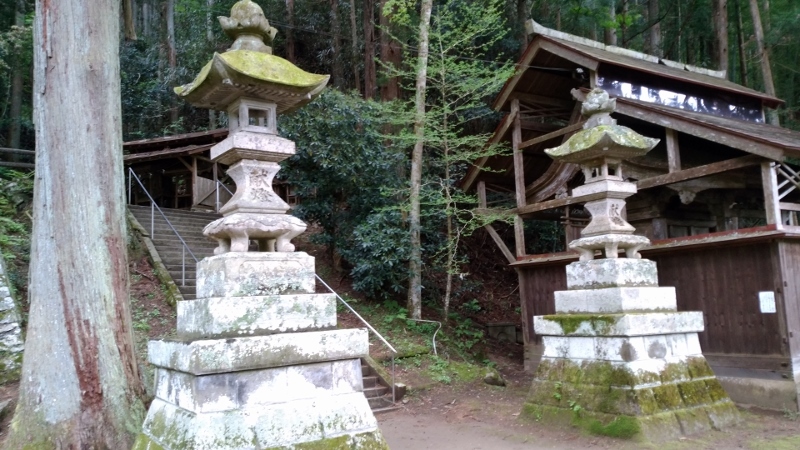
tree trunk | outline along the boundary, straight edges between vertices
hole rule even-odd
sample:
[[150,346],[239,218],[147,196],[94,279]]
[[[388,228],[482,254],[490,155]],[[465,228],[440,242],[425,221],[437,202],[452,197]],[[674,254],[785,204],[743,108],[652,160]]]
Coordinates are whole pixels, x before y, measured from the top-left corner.
[[[21,59],[12,55],[12,64],[14,68],[11,83],[9,116],[10,122],[8,132],[8,146],[12,148],[20,148],[21,132],[21,111],[23,92],[23,75],[26,69],[22,67]],[[18,26],[24,26],[25,4],[25,0],[16,0],[15,19],[14,25]],[[12,160],[17,160],[15,156]]]
[[617,45],[616,18],[615,3],[613,0],[610,4],[608,22],[609,20],[609,26],[605,28],[604,33],[604,43],[607,45]]
[[528,0],[517,0],[517,20],[521,31],[518,38],[520,43],[519,57],[523,54],[527,48],[528,44],[528,38],[527,33],[525,27],[525,22],[528,18],[529,14],[528,5]]
[[30,310],[18,403],[5,449],[130,449],[144,416],[141,387],[133,345],[128,293],[127,238],[124,202],[120,98],[119,47],[119,1],[56,2],[38,0],[34,28],[34,117],[37,145],[30,272]]
[[[207,0],[206,21],[206,38],[209,49],[213,49],[214,45],[214,34],[213,29],[214,25],[213,16],[213,12],[215,0]],[[212,130],[217,128],[217,112],[212,109],[208,109],[209,125],[208,129]]]
[[426,92],[429,39],[428,35],[432,8],[432,0],[422,0],[421,6],[418,51],[417,71],[415,87],[415,111],[414,130],[416,142],[412,154],[410,184],[411,190],[409,198],[410,203],[409,226],[411,231],[409,273],[409,287],[407,308],[412,319],[421,319],[421,292],[422,288],[421,273],[421,226],[420,197],[424,141],[425,117],[425,100]]
[[650,26],[646,39],[646,52],[657,57],[662,57],[663,55],[662,51],[660,19],[659,14],[659,0],[649,0],[648,5],[647,13]]
[[331,12],[330,11],[331,19],[332,47],[332,71],[333,85],[338,88],[344,87],[344,77],[343,62],[341,56],[341,35],[338,8],[338,0],[330,0]]
[[286,59],[296,65],[295,42],[293,33],[294,21],[294,0],[286,0],[287,19],[288,25],[285,30],[286,40]]
[[[170,72],[169,76],[170,80],[174,79],[177,66],[177,53],[175,35],[175,0],[167,0],[166,5],[166,26],[167,56]],[[170,120],[171,124],[175,124],[178,120],[178,114],[177,99],[173,99],[170,103],[172,104],[170,111]]]
[[374,0],[364,0],[363,13],[364,39],[364,99],[374,99],[377,82],[375,58],[375,43]]
[[[774,97],[776,94],[771,69],[769,51],[765,44],[763,31],[759,8],[757,0],[750,0],[750,7],[753,23],[754,32],[762,73],[765,93]],[[770,108],[767,112],[767,119],[768,123],[778,126],[779,122],[777,111]]]
[[744,86],[748,86],[748,71],[746,57],[746,53],[743,22],[740,1],[736,0],[737,26],[737,33],[739,61],[740,76],[741,78],[740,83]]
[[133,0],[123,0],[122,2],[124,25],[124,31],[125,39],[129,41],[133,41],[137,40],[137,38],[134,21],[133,8]]
[[[396,40],[392,38],[388,31],[391,27],[391,11],[383,11],[383,5],[382,3],[380,14],[380,28],[381,32],[380,39],[380,58],[383,65],[396,68],[400,68],[402,61],[400,44]],[[390,73],[390,69],[382,69],[386,74],[384,83],[381,87],[381,99],[384,101],[390,101],[399,98],[400,91],[399,78]]]
[[714,9],[713,14],[713,27],[714,31],[713,50],[713,63],[718,70],[723,70],[727,72],[729,64],[728,20],[728,0],[714,0],[713,5]]
[[360,75],[357,61],[359,60],[357,23],[356,19],[355,4],[355,0],[350,0],[350,13],[351,35],[351,41],[352,58],[351,62],[353,70],[354,84],[356,91],[361,92],[361,88]]

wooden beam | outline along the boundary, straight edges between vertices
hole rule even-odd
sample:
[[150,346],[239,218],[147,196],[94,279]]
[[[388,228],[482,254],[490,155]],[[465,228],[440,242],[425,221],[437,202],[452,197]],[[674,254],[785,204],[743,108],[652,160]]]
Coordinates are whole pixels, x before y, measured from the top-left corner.
[[[471,188],[475,180],[482,171],[489,158],[488,156],[483,156],[472,166],[469,169],[461,186],[464,191],[469,191]],[[510,126],[513,124],[514,118],[510,113],[502,119],[498,128],[489,141],[486,146],[496,144],[504,136]]]
[[[511,100],[511,114],[514,115],[514,123],[512,133],[512,141],[514,172],[516,199],[516,203],[518,208],[526,205],[524,169],[524,161],[522,151],[520,147],[521,137],[519,106],[519,100],[515,98]],[[518,214],[514,221],[516,256],[525,256],[524,224],[522,218]]]
[[30,150],[29,150],[10,148],[0,147],[0,152],[5,153],[26,154],[30,155],[34,155],[36,151]]
[[484,181],[479,181],[477,185],[477,192],[479,204],[479,208],[487,208],[486,186]]
[[518,148],[523,149],[535,145],[566,134],[574,132],[581,129],[586,121],[581,121],[558,130],[520,143]]
[[761,163],[762,187],[763,187],[764,201],[767,224],[775,224],[778,229],[782,227],[780,210],[778,198],[777,179],[777,174],[772,161],[766,161]]
[[510,210],[509,213],[521,215],[526,215],[537,212],[557,208],[574,204],[583,203],[602,198],[606,193],[598,193],[579,197],[568,197],[541,202],[528,205]]
[[180,162],[190,171],[192,171],[193,170],[192,165],[188,163],[181,157],[177,157],[176,159]]
[[497,232],[491,225],[487,224],[484,227],[510,264],[516,262],[516,259]]
[[666,134],[666,142],[668,161],[668,171],[671,173],[681,171],[681,164],[680,151],[677,132],[670,128],[665,128]]
[[554,124],[539,122],[532,120],[527,120],[521,119],[521,129],[525,130],[538,132],[543,133],[549,133],[560,129],[562,126]]
[[513,92],[510,97],[512,100],[517,99],[526,104],[538,104],[558,107],[571,110],[573,106],[574,102],[573,100],[546,96],[522,92]]
[[800,212],[800,204],[796,203],[779,202],[779,209],[781,210],[792,211],[796,211]]
[[34,163],[32,163],[12,162],[0,161],[0,166],[8,167],[21,168],[28,168],[32,169],[36,167]]
[[519,62],[517,64],[515,74],[511,79],[507,81],[500,93],[492,105],[492,109],[499,111],[505,104],[509,97],[514,91],[517,84],[524,74],[528,69],[528,67],[539,50],[539,41],[534,40],[528,47]]
[[636,184],[639,190],[676,183],[682,181],[699,178],[714,174],[733,170],[759,164],[764,159],[756,155],[749,155],[740,157],[683,170],[675,172],[639,180]]

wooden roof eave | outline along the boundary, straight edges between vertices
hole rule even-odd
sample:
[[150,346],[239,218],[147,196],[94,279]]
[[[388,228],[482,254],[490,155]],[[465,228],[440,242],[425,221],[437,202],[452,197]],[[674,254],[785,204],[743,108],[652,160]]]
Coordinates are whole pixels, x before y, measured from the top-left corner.
[[155,151],[130,154],[123,156],[123,161],[125,165],[129,165],[143,162],[156,160],[178,158],[181,156],[186,156],[195,155],[209,150],[214,144],[208,144],[204,145],[191,145],[179,148],[159,150]]

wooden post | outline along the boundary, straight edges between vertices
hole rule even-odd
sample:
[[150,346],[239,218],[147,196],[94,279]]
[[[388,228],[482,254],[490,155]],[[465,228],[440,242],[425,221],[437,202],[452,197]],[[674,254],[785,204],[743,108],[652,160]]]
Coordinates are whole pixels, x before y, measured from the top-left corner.
[[[486,224],[484,227],[508,261],[510,263],[516,262],[516,259],[510,251],[502,239],[491,224]],[[479,203],[479,207],[485,209],[487,208],[485,181],[479,181],[477,185],[477,192]]]
[[772,165],[776,163],[770,161],[766,161],[761,164],[762,184],[764,195],[764,201],[767,224],[775,224],[778,229],[782,228],[781,218],[777,188],[777,175],[775,170]]
[[[517,207],[520,208],[526,205],[525,183],[524,172],[524,163],[522,151],[520,147],[521,139],[521,129],[519,100],[515,97],[511,102],[511,113],[514,117],[514,121],[512,133],[512,140],[514,171]],[[516,257],[523,257],[526,253],[525,249],[524,226],[522,217],[518,214],[515,218],[514,226],[515,232]]]
[[477,192],[479,204],[479,208],[487,208],[487,204],[486,191],[485,182],[480,180],[477,184]]
[[198,173],[197,157],[193,156],[192,159],[192,163],[191,176],[192,174],[191,183],[191,187],[192,191],[191,195],[192,201],[190,208],[195,206],[201,199],[195,198],[198,196],[197,181],[197,171]]
[[[800,323],[800,281],[796,275],[797,268],[800,267],[800,244],[785,240],[781,240],[776,242],[777,250],[777,258],[773,250],[773,269],[776,273],[776,300],[785,322],[781,324],[781,331],[786,341],[791,362],[792,375],[796,392],[800,395],[800,331],[796,324]],[[797,406],[800,410],[800,396],[797,396]]]
[[674,129],[666,128],[666,142],[668,161],[668,169],[670,173],[680,171],[681,169],[680,148],[679,148],[677,132]]

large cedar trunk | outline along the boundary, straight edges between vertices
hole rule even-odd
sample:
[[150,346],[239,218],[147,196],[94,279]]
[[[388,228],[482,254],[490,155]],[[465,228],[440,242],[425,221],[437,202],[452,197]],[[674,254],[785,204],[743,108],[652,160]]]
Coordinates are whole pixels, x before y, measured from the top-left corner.
[[[392,38],[388,31],[391,27],[390,12],[382,11],[386,3],[382,3],[380,13],[380,58],[383,65],[400,68],[402,61],[401,49],[400,45],[396,40]],[[381,99],[385,101],[390,101],[398,98],[400,91],[399,77],[387,74],[385,83],[381,87]]]
[[338,0],[330,0],[331,12],[332,53],[332,71],[333,85],[338,88],[345,86],[343,63],[341,52],[341,29],[339,20],[338,5]]
[[[10,122],[8,132],[8,146],[12,148],[20,148],[21,128],[21,111],[23,91],[23,76],[25,69],[23,68],[19,58],[12,56],[12,60],[14,68],[12,76],[10,99],[10,112],[9,110]],[[24,26],[25,4],[24,0],[16,0],[15,23],[16,26]]]
[[715,36],[713,42],[713,52],[712,56],[714,65],[718,70],[728,70],[729,60],[728,19],[728,0],[713,0],[713,27]]
[[365,0],[363,14],[364,40],[364,99],[374,99],[377,82],[376,76],[375,51],[375,43],[374,0]]
[[37,146],[29,293],[30,309],[18,404],[5,448],[70,449],[129,449],[145,415],[133,345],[129,307],[120,112],[119,34],[119,1],[58,2],[37,0],[34,30],[34,113]]

